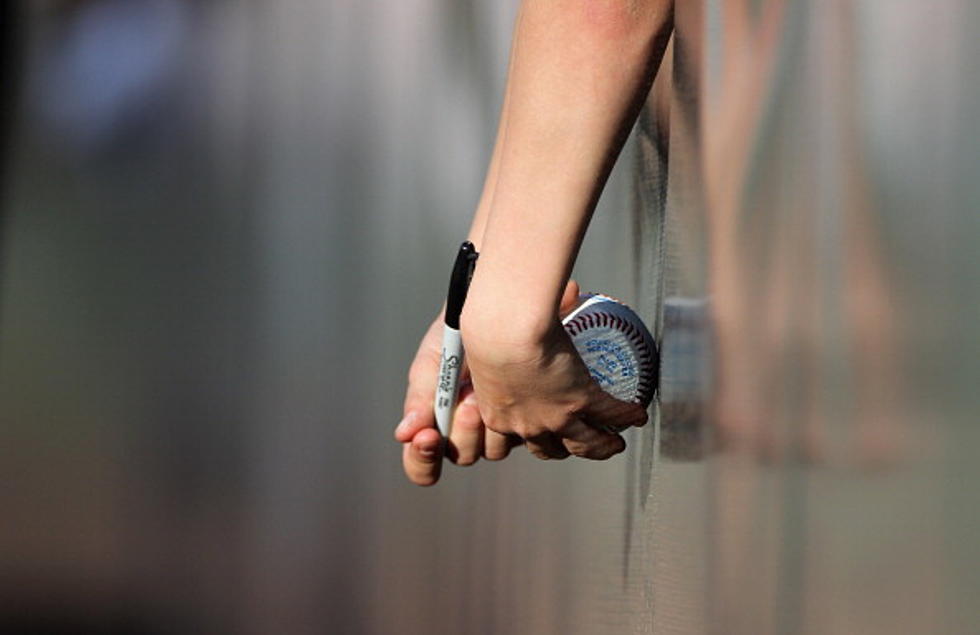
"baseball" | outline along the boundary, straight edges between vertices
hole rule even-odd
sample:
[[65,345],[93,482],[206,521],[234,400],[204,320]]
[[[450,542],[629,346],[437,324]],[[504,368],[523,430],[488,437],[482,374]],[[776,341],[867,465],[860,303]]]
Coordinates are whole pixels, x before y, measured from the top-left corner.
[[586,294],[580,296],[578,306],[563,319],[562,323],[592,376],[602,389],[616,398],[646,406],[651,402],[657,390],[659,367],[659,356],[654,338],[636,313],[627,306],[611,297],[600,294]]

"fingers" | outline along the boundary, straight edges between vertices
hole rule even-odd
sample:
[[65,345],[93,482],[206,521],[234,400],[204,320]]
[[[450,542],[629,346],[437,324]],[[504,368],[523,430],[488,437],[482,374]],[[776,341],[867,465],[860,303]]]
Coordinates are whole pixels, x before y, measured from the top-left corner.
[[579,414],[579,418],[568,421],[557,433],[563,444],[565,451],[575,456],[595,460],[605,460],[626,450],[626,442],[619,433],[631,427],[645,425],[649,417],[645,408],[637,404],[618,400],[596,386],[587,405]]
[[484,457],[489,460],[494,461],[498,461],[506,458],[509,454],[511,449],[524,444],[524,440],[514,435],[506,435],[486,428],[484,440]]
[[404,417],[395,429],[395,439],[403,443],[410,442],[418,432],[425,428],[431,428],[435,426],[435,418],[433,406],[434,401],[436,376],[438,372],[438,366],[422,364],[417,360],[409,374],[409,383],[406,393],[403,411]]
[[502,460],[508,456],[510,449],[507,436],[486,428],[484,443],[484,457],[489,460],[494,461]]
[[437,430],[430,428],[418,432],[410,442],[403,445],[403,466],[406,476],[414,483],[421,486],[429,486],[435,484],[440,477],[442,464],[442,447],[441,438]]
[[588,425],[581,421],[574,421],[562,430],[563,443],[568,452],[579,457],[595,460],[605,460],[624,451],[626,447],[625,441],[620,435],[599,430]]
[[[435,426],[434,404],[436,383],[438,378],[439,367],[438,352],[431,355],[425,354],[420,350],[410,369],[408,377],[408,384],[403,409],[404,417],[395,430],[394,436],[399,442],[408,443],[422,429]],[[463,372],[468,375],[468,370],[464,367]]]
[[571,454],[556,434],[548,432],[536,435],[524,441],[530,453],[538,458],[544,460],[560,460],[568,457]]
[[613,397],[596,386],[586,406],[580,413],[580,418],[586,423],[596,429],[618,432],[635,426],[639,427],[645,425],[648,419],[648,415],[646,409],[638,404],[622,401]]
[[405,443],[410,442],[420,430],[428,427],[432,427],[434,422],[429,420],[430,418],[420,415],[421,410],[412,410],[406,414],[396,427],[394,433],[395,439],[400,442]]
[[484,438],[484,428],[477,405],[475,393],[470,385],[461,390],[461,400],[455,411],[447,450],[448,458],[457,464],[463,466],[470,465],[476,462],[483,452]]

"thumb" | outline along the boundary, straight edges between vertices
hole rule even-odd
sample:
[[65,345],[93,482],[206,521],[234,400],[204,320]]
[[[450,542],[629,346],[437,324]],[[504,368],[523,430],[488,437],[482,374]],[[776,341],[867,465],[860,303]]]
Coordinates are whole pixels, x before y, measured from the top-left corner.
[[570,279],[566,285],[559,306],[559,315],[563,317],[572,311],[578,304],[580,292],[580,288],[578,284],[574,279]]

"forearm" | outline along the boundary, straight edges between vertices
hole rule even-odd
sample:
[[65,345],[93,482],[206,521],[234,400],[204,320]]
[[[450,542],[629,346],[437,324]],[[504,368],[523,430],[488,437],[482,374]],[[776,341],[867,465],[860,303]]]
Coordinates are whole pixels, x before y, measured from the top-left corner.
[[[484,235],[494,198],[503,146],[503,139],[508,121],[508,111],[510,103],[510,81],[506,87],[492,155],[486,175],[482,192],[470,228],[467,239],[475,245],[478,251],[482,249]],[[512,41],[510,60],[507,76],[510,77],[514,57],[513,53],[514,44]]]
[[522,320],[508,322],[515,330],[530,333],[549,327],[601,189],[644,100],[662,56],[671,25],[670,0],[525,0],[517,20],[506,96],[497,143],[484,194],[474,227],[483,224],[480,264],[466,312],[481,317],[477,319],[498,324],[499,307],[520,305]]

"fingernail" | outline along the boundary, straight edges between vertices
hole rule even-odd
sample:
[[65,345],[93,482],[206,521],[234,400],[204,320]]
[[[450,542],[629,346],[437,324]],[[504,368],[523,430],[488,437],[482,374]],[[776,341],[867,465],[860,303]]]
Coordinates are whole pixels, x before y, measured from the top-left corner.
[[427,459],[431,459],[435,458],[436,454],[436,447],[419,447],[419,453],[423,458]]
[[469,405],[476,405],[477,401],[475,392],[468,394],[466,398],[464,399],[463,403]]
[[413,411],[405,415],[403,419],[399,423],[396,428],[396,433],[402,433],[406,431],[411,425],[417,417],[417,413]]

